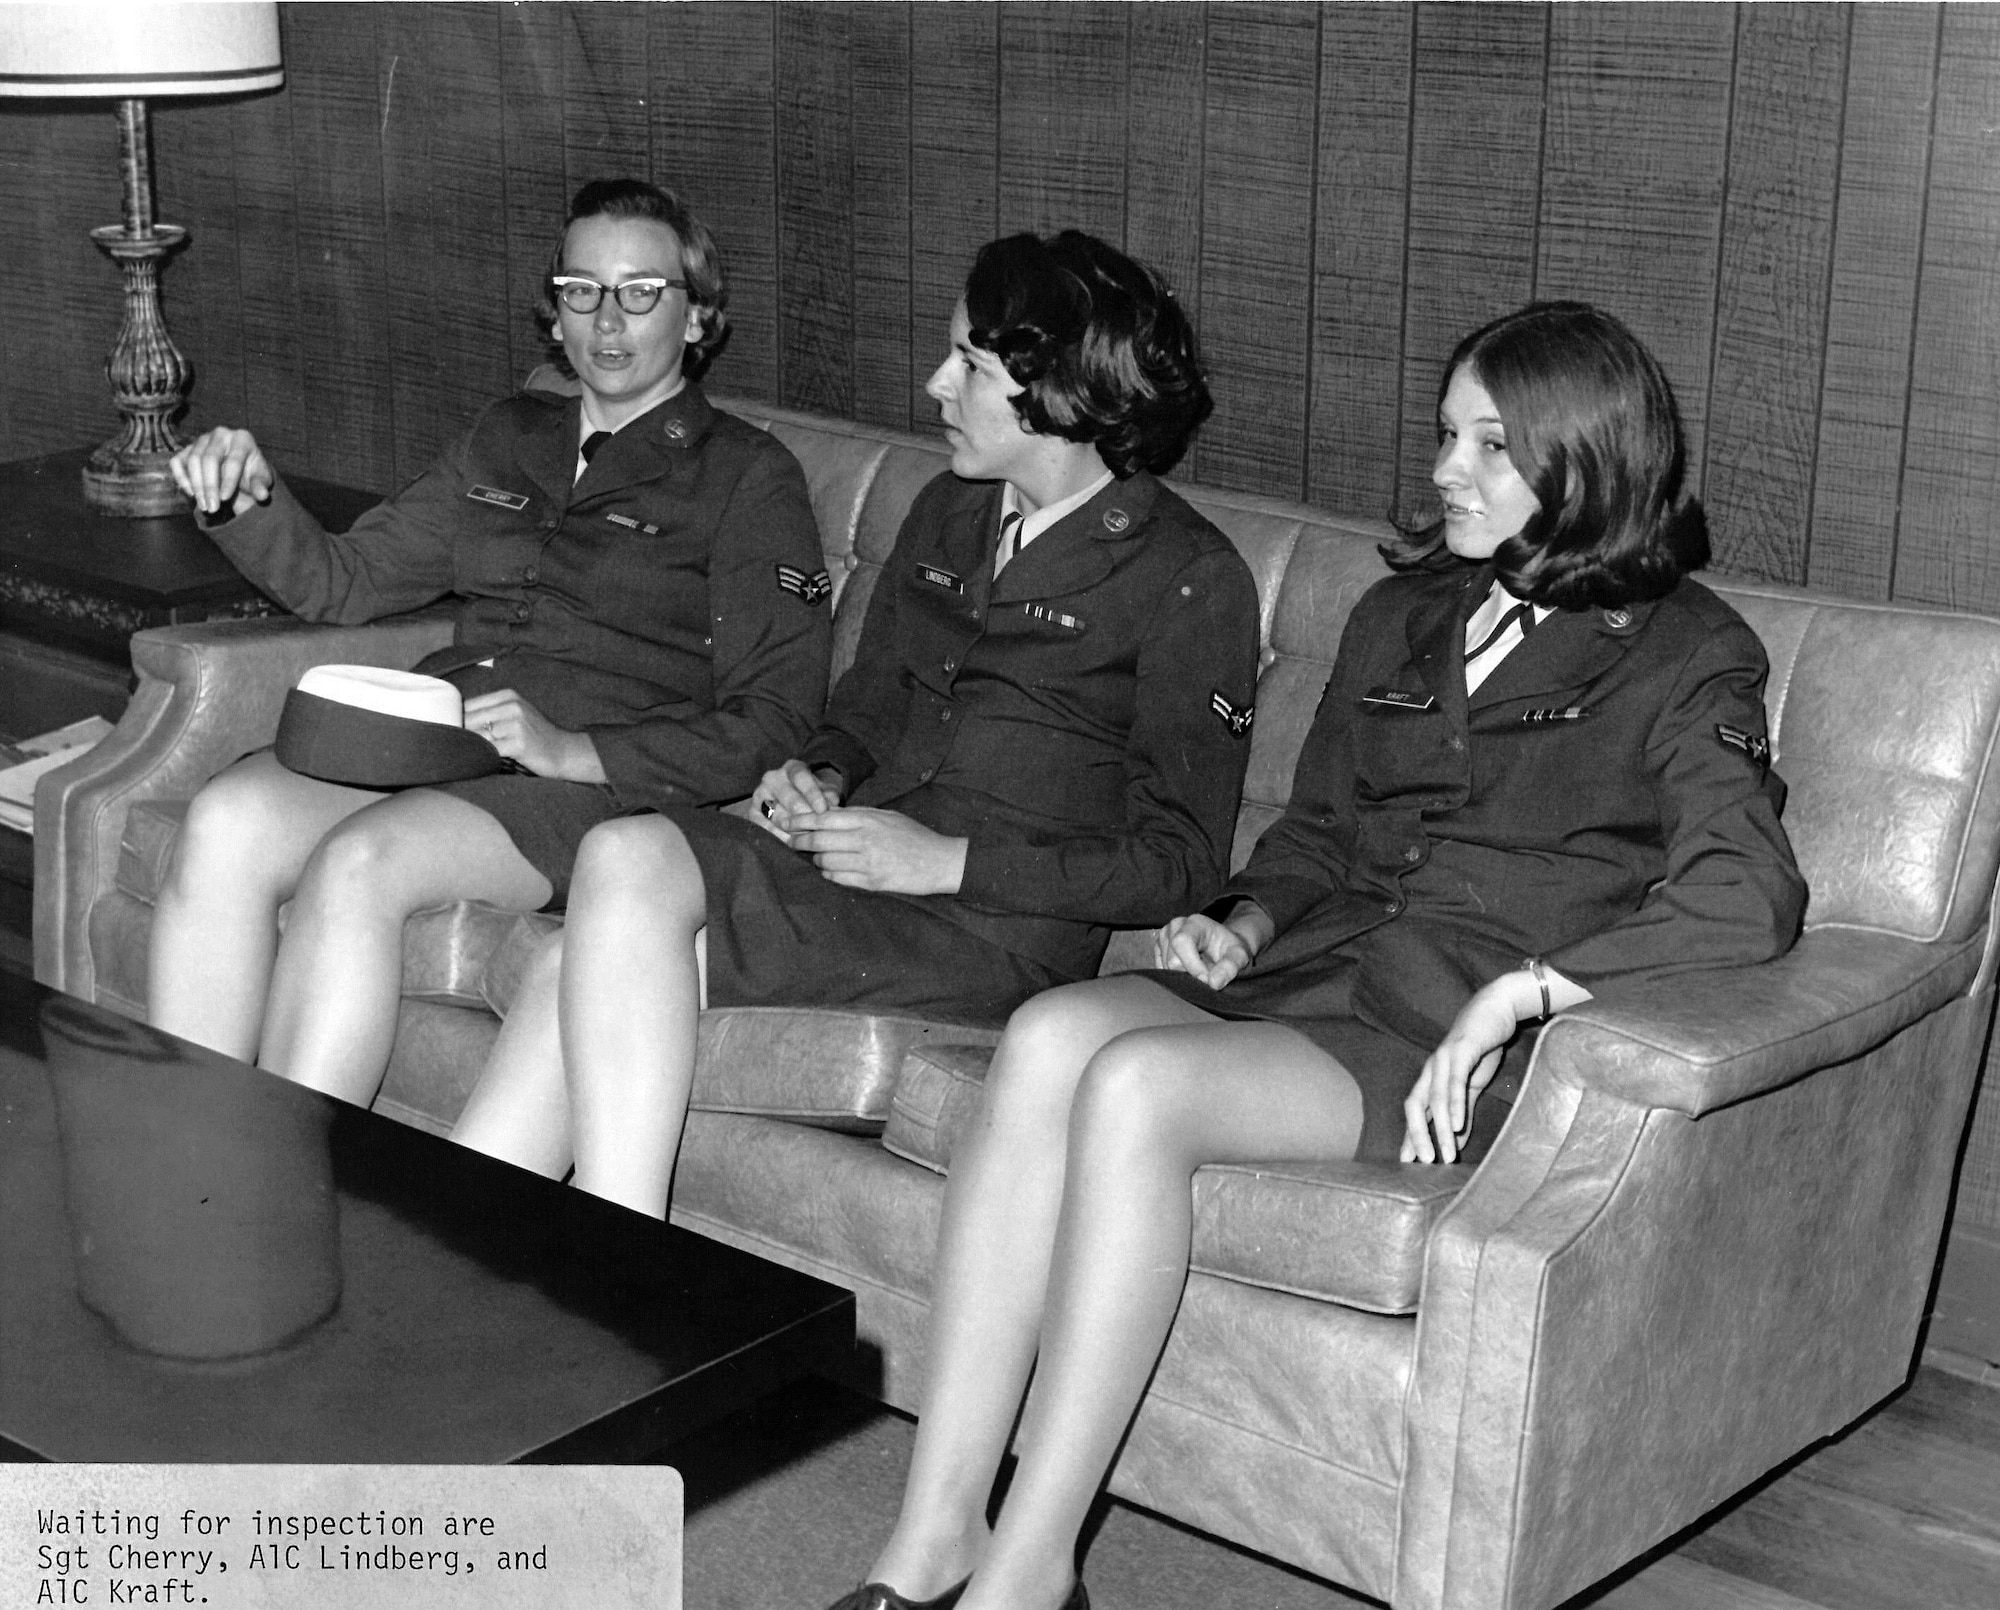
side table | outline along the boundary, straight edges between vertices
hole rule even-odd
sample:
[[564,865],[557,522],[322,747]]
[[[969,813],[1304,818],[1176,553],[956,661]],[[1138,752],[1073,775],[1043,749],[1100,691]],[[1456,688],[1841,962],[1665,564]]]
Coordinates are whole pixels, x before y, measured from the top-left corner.
[[[132,633],[152,626],[283,612],[245,580],[187,514],[137,520],[108,517],[84,503],[80,473],[89,448],[0,463],[0,741],[29,737],[95,714],[115,722],[125,709],[132,685],[128,646]],[[0,965],[9,965],[26,942],[26,890],[33,880],[30,840],[0,827]],[[287,476],[287,482],[304,506],[330,529],[343,530],[380,495],[335,484]]]

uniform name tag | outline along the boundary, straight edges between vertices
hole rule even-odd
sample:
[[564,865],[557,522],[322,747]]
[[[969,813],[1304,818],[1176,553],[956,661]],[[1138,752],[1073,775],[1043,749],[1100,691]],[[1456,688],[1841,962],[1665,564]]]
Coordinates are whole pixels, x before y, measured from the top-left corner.
[[660,529],[657,525],[642,522],[632,517],[617,513],[608,513],[604,516],[608,521],[625,528],[637,531],[646,535],[657,535]]
[[1567,707],[1532,708],[1523,712],[1520,720],[1524,723],[1572,722],[1586,718],[1590,712],[1586,707],[1572,705]]
[[1369,690],[1362,696],[1361,704],[1415,711],[1427,711],[1435,708],[1437,703],[1435,695],[1379,686]]
[[956,575],[948,571],[927,565],[918,565],[918,573],[926,581],[956,593],[962,594],[964,590],[963,581]]
[[1051,624],[1072,632],[1086,631],[1086,624],[1081,618],[1033,603],[1023,603],[1018,607],[1030,618]]
[[810,574],[798,568],[780,563],[775,568],[779,589],[795,594],[808,606],[814,606],[832,593],[832,583],[829,573],[823,570]]
[[1220,690],[1212,690],[1210,700],[1211,710],[1220,718],[1233,736],[1242,737],[1250,730],[1254,719],[1254,705],[1235,706]]
[[484,485],[473,485],[466,494],[468,499],[515,511],[525,510],[531,501],[527,496]]
[[1727,724],[1718,723],[1715,729],[1718,739],[1725,745],[1739,750],[1761,769],[1768,767],[1770,760],[1770,747],[1768,739]]

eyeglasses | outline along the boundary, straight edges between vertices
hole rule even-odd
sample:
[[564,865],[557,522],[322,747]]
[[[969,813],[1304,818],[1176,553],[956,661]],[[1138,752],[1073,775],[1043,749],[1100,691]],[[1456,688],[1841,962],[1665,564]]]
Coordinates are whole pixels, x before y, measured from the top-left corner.
[[564,307],[573,312],[586,315],[597,312],[607,291],[611,292],[620,308],[628,314],[641,315],[652,312],[668,289],[688,290],[686,280],[660,277],[635,278],[610,288],[588,277],[569,275],[557,275],[551,278],[551,286]]

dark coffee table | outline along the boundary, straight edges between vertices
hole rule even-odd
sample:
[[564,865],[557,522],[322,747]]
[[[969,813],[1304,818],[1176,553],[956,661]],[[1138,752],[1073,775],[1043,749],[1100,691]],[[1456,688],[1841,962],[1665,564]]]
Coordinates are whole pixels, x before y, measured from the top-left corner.
[[448,1463],[635,1460],[809,1373],[840,1375],[853,1350],[852,1294],[281,1081],[11,975],[0,974],[0,1457],[85,1461]]

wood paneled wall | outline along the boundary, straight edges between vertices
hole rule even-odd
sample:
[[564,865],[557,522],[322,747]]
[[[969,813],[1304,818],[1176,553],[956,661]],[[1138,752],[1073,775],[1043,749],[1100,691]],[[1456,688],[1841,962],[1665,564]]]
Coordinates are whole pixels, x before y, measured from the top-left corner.
[[[2000,611],[2000,565],[1991,516],[2000,469],[2000,18],[1990,6],[1520,5],[295,5],[284,8],[287,88],[252,100],[155,108],[160,211],[196,237],[164,277],[173,330],[201,371],[191,422],[249,421],[286,464],[383,488],[414,474],[450,432],[540,356],[526,312],[565,195],[586,176],[634,169],[682,187],[722,235],[732,268],[737,327],[716,388],[918,429],[933,416],[921,390],[972,251],[996,232],[1082,225],[1160,264],[1197,314],[1220,405],[1186,470],[1214,482],[1376,513],[1421,507],[1439,362],[1471,325],[1533,296],[1584,296],[1614,309],[1655,346],[1676,384],[1726,567],[1859,595]],[[116,316],[115,280],[85,234],[117,213],[109,113],[11,102],[0,115],[0,256],[14,311],[0,329],[0,450],[12,456],[102,435],[108,414],[98,368]]]
[[[565,195],[586,176],[636,169],[683,188],[728,248],[738,328],[713,384],[786,403],[921,429],[933,415],[921,391],[972,250],[997,232],[1082,225],[1161,265],[1197,314],[1220,405],[1186,470],[1209,481],[1376,513],[1422,505],[1438,365],[1466,328],[1532,296],[1585,296],[1618,311],[1657,349],[1678,389],[1725,566],[1858,595],[2000,611],[2000,562],[1991,519],[2000,467],[2000,18],[1990,6],[1523,5],[294,5],[283,9],[288,86],[262,98],[154,109],[160,210],[196,237],[164,277],[173,329],[201,372],[191,422],[252,422],[285,464],[387,488],[540,355],[526,312]],[[114,126],[107,112],[10,102],[0,114],[0,265],[14,294],[0,336],[0,450],[13,457],[103,434],[108,408],[98,370],[116,319],[115,280],[85,232],[117,215]]]

